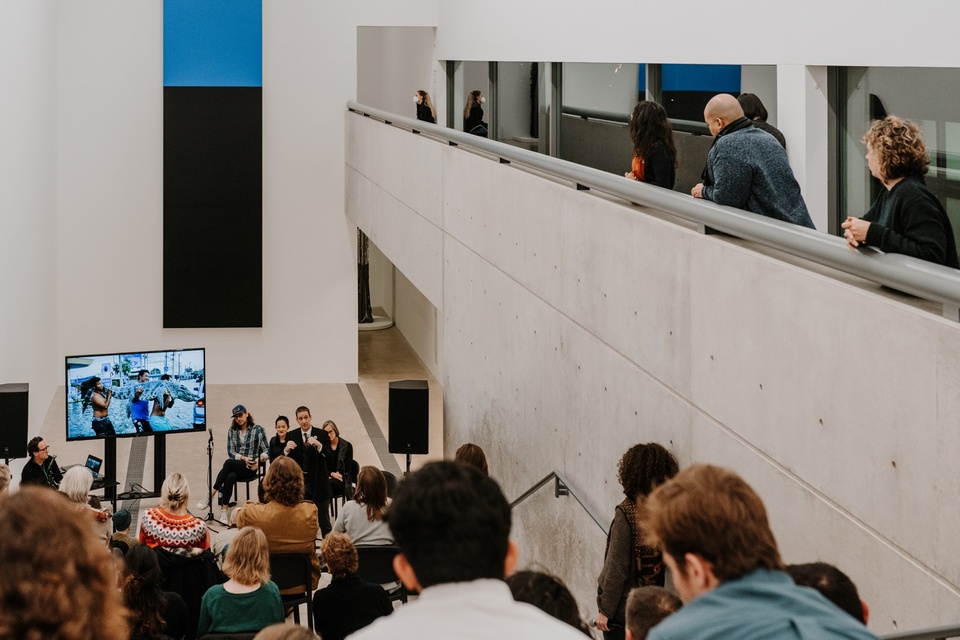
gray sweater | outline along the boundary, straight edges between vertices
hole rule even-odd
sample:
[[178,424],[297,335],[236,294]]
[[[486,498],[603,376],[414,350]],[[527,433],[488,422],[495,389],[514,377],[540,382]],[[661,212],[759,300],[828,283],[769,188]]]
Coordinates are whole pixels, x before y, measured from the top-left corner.
[[750,126],[726,133],[721,132],[708,153],[706,167],[706,175],[702,196],[717,203],[734,207],[772,218],[811,228],[815,228],[802,197],[800,189],[788,161],[786,153],[774,137],[763,131]]

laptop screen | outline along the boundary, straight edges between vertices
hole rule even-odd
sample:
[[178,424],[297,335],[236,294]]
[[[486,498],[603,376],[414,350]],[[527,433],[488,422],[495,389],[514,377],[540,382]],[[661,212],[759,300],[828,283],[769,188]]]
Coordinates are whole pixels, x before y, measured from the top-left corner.
[[88,455],[85,465],[85,467],[89,469],[95,479],[99,477],[99,472],[102,464],[102,460],[97,457],[92,455]]

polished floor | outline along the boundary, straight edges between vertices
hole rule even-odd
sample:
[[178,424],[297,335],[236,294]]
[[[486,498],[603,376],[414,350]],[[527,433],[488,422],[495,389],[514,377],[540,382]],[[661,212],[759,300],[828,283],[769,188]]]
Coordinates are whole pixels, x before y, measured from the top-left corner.
[[[244,404],[259,425],[263,426],[269,439],[275,433],[274,422],[278,415],[287,415],[295,427],[295,409],[302,404],[310,408],[315,427],[332,418],[338,426],[342,437],[353,444],[355,458],[361,465],[372,465],[399,475],[406,466],[406,456],[388,454],[386,446],[388,431],[389,386],[390,381],[413,379],[429,381],[430,454],[413,456],[411,468],[415,469],[427,461],[443,457],[442,389],[396,328],[358,332],[359,364],[358,384],[222,385],[211,378],[207,390],[207,432],[166,436],[166,465],[161,475],[178,471],[187,478],[191,489],[191,506],[205,493],[208,482],[208,441],[212,439],[213,451],[209,461],[215,476],[225,458],[226,438],[232,406]],[[154,437],[117,439],[117,475],[121,491],[159,491],[154,481]],[[51,404],[40,431],[61,466],[83,463],[89,453],[103,458],[103,441],[65,442],[63,388]],[[122,500],[118,506],[130,510],[136,521],[140,509],[157,505],[157,498]],[[10,464],[17,479],[24,460]],[[246,494],[242,484],[238,490],[240,504],[246,500]],[[193,506],[190,511],[202,518],[205,514]],[[256,499],[255,483],[251,488],[251,498]],[[220,525],[212,522],[211,529],[218,530]]]

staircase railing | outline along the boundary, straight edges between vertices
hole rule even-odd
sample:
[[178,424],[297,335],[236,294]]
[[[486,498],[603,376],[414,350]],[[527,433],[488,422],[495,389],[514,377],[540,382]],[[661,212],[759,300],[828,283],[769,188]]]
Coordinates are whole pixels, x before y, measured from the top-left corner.
[[557,470],[553,471],[521,495],[510,504],[511,509],[515,508],[530,496],[546,485],[552,480],[554,480],[554,496],[558,498],[569,495],[573,496],[580,505],[603,532],[608,534],[608,527],[595,510],[581,497],[580,493],[569,481],[561,471]]

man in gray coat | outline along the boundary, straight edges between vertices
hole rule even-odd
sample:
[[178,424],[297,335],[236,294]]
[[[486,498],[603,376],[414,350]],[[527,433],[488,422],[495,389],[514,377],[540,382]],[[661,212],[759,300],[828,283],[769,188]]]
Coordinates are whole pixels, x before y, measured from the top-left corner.
[[784,150],[773,136],[752,126],[735,97],[729,94],[718,94],[709,101],[705,109],[704,118],[715,139],[708,153],[702,182],[693,187],[691,194],[696,198],[701,198],[813,229],[814,225],[805,204]]

